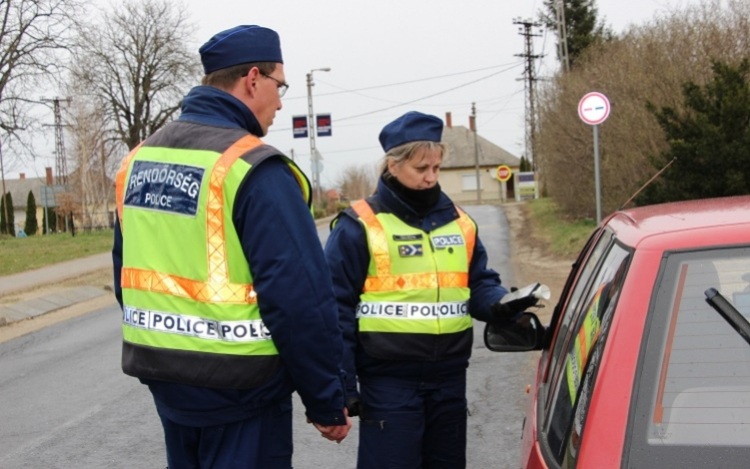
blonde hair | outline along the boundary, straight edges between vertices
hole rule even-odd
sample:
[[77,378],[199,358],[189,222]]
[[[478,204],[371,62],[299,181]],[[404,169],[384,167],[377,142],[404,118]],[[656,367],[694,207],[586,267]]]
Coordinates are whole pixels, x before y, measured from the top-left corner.
[[385,173],[387,177],[391,174],[387,171],[389,160],[395,164],[399,164],[409,160],[424,152],[430,152],[436,150],[440,150],[442,160],[448,155],[448,147],[442,142],[425,141],[413,141],[395,147],[391,149],[385,154],[383,163],[381,169],[381,174]]

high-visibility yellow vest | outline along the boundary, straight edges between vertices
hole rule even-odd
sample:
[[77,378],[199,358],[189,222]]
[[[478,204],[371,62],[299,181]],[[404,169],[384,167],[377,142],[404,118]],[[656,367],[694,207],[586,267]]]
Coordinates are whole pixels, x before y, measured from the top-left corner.
[[571,405],[575,405],[575,401],[578,388],[582,379],[582,374],[587,363],[590,352],[598,338],[601,326],[601,320],[599,316],[599,311],[602,293],[606,285],[606,283],[599,287],[588,308],[583,319],[583,323],[579,331],[574,340],[572,353],[569,353],[566,364],[566,375],[568,388],[571,400]]
[[[118,213],[123,236],[123,262],[121,281],[123,296],[123,371],[134,376],[208,387],[244,389],[258,386],[272,376],[280,364],[276,348],[261,318],[251,272],[232,220],[235,197],[239,186],[254,166],[271,154],[257,137],[247,134],[223,152],[143,146],[134,149],[123,162],[116,180]],[[310,204],[310,190],[306,178],[293,162],[286,160],[301,186],[303,198]]]
[[469,289],[469,269],[476,239],[476,226],[467,214],[458,209],[459,219],[429,232],[410,226],[391,213],[376,213],[367,201],[361,200],[352,206],[366,232],[370,254],[368,274],[356,311],[359,339],[367,353],[376,358],[393,359],[439,360],[470,353],[472,337],[472,319],[468,311]]

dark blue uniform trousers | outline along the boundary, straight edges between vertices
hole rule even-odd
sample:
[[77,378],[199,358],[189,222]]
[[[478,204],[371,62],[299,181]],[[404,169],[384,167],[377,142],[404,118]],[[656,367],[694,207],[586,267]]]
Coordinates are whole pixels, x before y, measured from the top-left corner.
[[462,373],[460,379],[433,383],[399,383],[390,378],[388,382],[367,380],[359,385],[363,409],[360,421],[360,437],[357,469],[461,469],[466,467],[466,441],[467,421],[466,376]]
[[278,404],[267,408],[254,418],[223,425],[204,427],[194,427],[177,424],[160,414],[165,434],[168,464],[169,469],[291,469],[293,448],[292,431],[292,405],[291,397]]

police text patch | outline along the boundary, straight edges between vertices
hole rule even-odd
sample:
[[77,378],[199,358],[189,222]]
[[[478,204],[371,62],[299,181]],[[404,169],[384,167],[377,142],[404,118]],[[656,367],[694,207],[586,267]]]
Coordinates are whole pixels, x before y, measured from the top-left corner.
[[433,245],[435,248],[440,249],[445,248],[451,246],[455,246],[464,245],[464,241],[461,235],[444,235],[440,236],[436,236],[432,237]]
[[229,342],[251,342],[271,339],[270,331],[266,328],[262,320],[251,320],[219,321],[193,316],[143,309],[125,305],[123,312],[123,324],[126,326],[154,331]]
[[401,257],[422,256],[423,254],[423,248],[421,244],[409,244],[405,245],[398,245],[399,254]]
[[355,311],[357,318],[418,319],[428,319],[458,317],[464,317],[468,315],[468,302],[464,301],[457,301],[453,302],[425,303],[389,302],[362,302],[358,304]]
[[191,216],[196,216],[205,168],[179,164],[163,163],[148,161],[135,161],[126,186],[126,192],[123,205]]

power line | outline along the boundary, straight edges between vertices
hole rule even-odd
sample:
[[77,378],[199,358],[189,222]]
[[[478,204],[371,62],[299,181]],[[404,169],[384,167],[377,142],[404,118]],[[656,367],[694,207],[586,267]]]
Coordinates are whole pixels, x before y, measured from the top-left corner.
[[[364,113],[337,119],[337,122],[363,117],[410,104],[444,94],[470,85],[482,81],[513,69],[523,64],[521,63],[515,63],[510,66],[502,70],[480,78],[445,90],[409,101],[396,104],[392,106],[371,111]],[[278,132],[291,130],[290,126],[285,128],[269,129],[269,132]]]
[[[370,150],[375,150],[373,149],[381,150],[381,147],[377,146],[372,146],[368,147],[363,147],[347,149],[328,151],[325,152],[326,155],[331,154],[350,152]],[[301,154],[295,153],[295,156],[309,156],[309,154]]]
[[[319,80],[318,81],[325,84],[341,90],[341,91],[320,94],[316,94],[316,97],[327,96],[348,93],[356,93],[356,92],[402,85],[409,84],[461,75],[503,67],[513,64],[507,63],[489,67],[454,73],[412,80],[381,85],[378,85],[350,90]],[[297,99],[303,99],[307,96],[288,97],[284,101],[289,101]]]
[[510,67],[481,78],[472,81],[449,89],[402,103],[392,106],[343,118],[337,119],[340,122],[345,120],[357,118],[373,114],[403,106],[417,102],[426,99],[441,95],[487,79],[510,70],[520,65],[517,63]]

